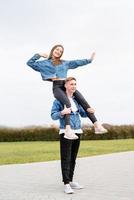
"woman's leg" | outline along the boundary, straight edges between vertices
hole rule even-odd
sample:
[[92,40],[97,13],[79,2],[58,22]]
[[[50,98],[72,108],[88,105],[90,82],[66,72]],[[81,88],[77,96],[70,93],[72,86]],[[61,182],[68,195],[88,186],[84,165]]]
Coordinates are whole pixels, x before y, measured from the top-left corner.
[[[59,87],[60,88],[55,88],[53,91],[54,97],[62,103],[63,107],[64,107],[65,104],[67,108],[70,108],[71,106],[69,99],[68,99],[66,94],[65,91],[64,91]],[[65,116],[65,123],[66,125],[70,125],[70,115],[68,114],[66,115]]]
[[90,106],[81,93],[77,90],[76,91],[74,94],[76,100],[83,108],[86,112],[88,117],[92,122],[94,126],[95,130],[96,135],[97,134],[100,134],[107,133],[107,129],[106,129],[98,122],[96,117],[95,117],[94,113],[88,112],[87,109],[91,107]]
[[92,122],[94,124],[97,120],[97,119],[94,114],[94,113],[87,112],[87,109],[91,107],[80,92],[77,90],[76,91],[74,94],[76,100],[83,108],[86,112],[88,117]]
[[[63,91],[64,87],[62,90],[62,87],[55,87],[53,90],[54,95],[56,99],[60,101],[63,105],[63,108],[65,104],[67,108],[70,108],[71,106],[70,102],[64,90]],[[70,116],[71,115],[67,114],[65,116],[65,138],[70,139],[78,139],[78,136],[76,135],[75,134],[71,128],[70,123]]]

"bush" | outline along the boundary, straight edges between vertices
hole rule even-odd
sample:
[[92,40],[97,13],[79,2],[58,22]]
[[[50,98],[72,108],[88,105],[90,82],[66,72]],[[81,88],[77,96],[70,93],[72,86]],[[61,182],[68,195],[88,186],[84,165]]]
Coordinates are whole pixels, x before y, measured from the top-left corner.
[[[54,127],[48,127],[50,128],[45,127],[41,127],[35,126],[36,127],[18,128],[0,128],[0,142],[4,142],[23,141],[55,141],[59,140],[59,132],[58,128]],[[134,125],[129,125],[113,126],[105,124],[104,123],[104,127],[108,129],[108,133],[102,135],[98,135],[94,134],[94,132],[93,127],[84,127],[83,125],[83,133],[81,137],[82,140],[98,140],[117,139],[123,139],[134,138]]]
[[86,129],[88,128],[83,129],[84,133],[82,137],[82,139],[87,140],[87,139],[96,140],[101,140],[116,139],[125,139],[134,138],[134,125],[122,125],[118,126],[106,125],[104,123],[104,127],[107,128],[108,132],[108,133],[100,135],[97,135],[93,133],[93,128],[92,130]]
[[54,141],[59,140],[59,138],[58,129],[54,128],[38,127],[30,127],[28,128],[0,128],[0,142],[4,142],[21,141]]

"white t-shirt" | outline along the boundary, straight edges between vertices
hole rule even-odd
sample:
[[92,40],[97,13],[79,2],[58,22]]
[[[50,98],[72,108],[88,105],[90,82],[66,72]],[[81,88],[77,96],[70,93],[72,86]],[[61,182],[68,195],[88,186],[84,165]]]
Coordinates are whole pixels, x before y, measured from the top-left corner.
[[71,108],[72,112],[74,112],[78,111],[78,108],[77,108],[75,103],[73,99],[73,98],[70,97],[69,100],[71,104]]

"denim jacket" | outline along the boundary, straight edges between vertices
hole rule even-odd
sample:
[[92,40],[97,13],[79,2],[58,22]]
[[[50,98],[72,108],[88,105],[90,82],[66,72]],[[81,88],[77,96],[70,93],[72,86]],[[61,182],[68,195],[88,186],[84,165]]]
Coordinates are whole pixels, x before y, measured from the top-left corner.
[[27,65],[34,69],[35,70],[39,72],[40,72],[41,75],[43,80],[48,80],[52,78],[63,78],[61,79],[67,78],[67,71],[70,69],[74,69],[80,66],[82,66],[90,63],[93,61],[90,59],[74,60],[70,61],[66,61],[62,60],[62,64],[60,64],[56,66],[54,66],[51,59],[42,60],[38,61],[38,60],[41,56],[39,54],[35,54],[29,61],[28,59]]
[[[70,124],[72,129],[76,130],[81,129],[81,123],[80,116],[83,117],[87,117],[87,115],[83,108],[82,109],[81,105],[78,104],[74,98],[74,101],[78,110],[77,112],[71,112],[70,115]],[[62,103],[61,105],[60,101],[56,100],[53,102],[53,105],[51,111],[51,118],[54,120],[59,120],[60,124],[60,129],[65,129],[65,119],[64,114],[62,117],[61,112],[64,109]]]

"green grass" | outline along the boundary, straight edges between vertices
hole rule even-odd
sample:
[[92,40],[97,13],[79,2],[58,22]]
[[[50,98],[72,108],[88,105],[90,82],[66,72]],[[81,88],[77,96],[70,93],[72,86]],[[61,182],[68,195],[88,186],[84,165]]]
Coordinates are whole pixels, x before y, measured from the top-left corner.
[[[0,163],[1,165],[5,164],[22,163],[38,162],[54,160],[58,160],[60,159],[59,154],[59,142],[54,141],[52,142],[45,142],[41,141],[43,142],[1,142],[0,145]],[[83,157],[97,155],[127,151],[134,151],[134,139],[124,139],[120,140],[99,140],[93,141],[95,140],[85,141],[81,141],[80,149],[79,152],[78,157]]]

